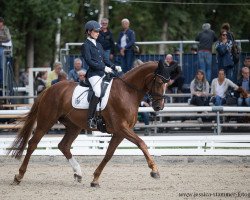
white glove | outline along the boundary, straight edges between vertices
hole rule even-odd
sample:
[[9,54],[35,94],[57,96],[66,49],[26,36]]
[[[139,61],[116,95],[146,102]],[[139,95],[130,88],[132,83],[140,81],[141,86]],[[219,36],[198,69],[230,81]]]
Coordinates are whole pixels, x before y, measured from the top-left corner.
[[116,71],[118,72],[122,72],[122,68],[119,66],[115,66]]
[[111,73],[112,71],[112,69],[111,68],[106,66],[104,70],[106,73]]

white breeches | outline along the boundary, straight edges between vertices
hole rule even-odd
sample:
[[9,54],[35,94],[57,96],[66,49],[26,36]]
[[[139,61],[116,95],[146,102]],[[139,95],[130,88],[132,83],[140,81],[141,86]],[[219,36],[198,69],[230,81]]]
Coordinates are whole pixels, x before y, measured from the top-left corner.
[[89,78],[89,81],[92,87],[96,97],[100,97],[101,95],[101,88],[102,78],[103,80],[104,76],[103,77],[97,76],[91,76],[93,77]]

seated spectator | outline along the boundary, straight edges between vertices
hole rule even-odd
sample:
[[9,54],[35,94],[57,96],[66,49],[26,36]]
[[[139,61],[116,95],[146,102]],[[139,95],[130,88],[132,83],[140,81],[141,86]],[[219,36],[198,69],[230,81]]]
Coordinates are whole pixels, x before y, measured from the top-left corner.
[[170,54],[168,54],[165,58],[164,66],[170,68],[172,68],[170,76],[170,81],[168,83],[168,90],[172,90],[175,87],[177,87],[177,93],[182,93],[182,89],[184,82],[184,77],[182,76],[182,72],[181,68],[177,62],[173,60],[173,56]]
[[241,94],[240,96],[237,100],[237,105],[240,106],[247,105],[245,106],[250,106],[250,88],[249,71],[250,71],[248,67],[243,67],[241,71],[242,72],[242,76],[238,81],[237,85],[241,87],[245,90],[247,91],[248,95],[245,99]]
[[45,71],[42,71],[38,72],[38,73],[35,79],[35,91],[36,95],[39,95],[42,91],[46,89],[46,88],[47,72]]
[[81,69],[82,71],[82,60],[80,58],[76,58],[74,61],[74,69],[70,70],[69,75],[69,80],[72,80],[76,82],[79,82],[79,77],[78,73]]
[[60,71],[62,72],[59,72],[58,77],[57,79],[52,80],[51,85],[53,85],[61,81],[63,81],[67,80],[67,73],[63,72],[65,71]]
[[[142,112],[138,114],[141,116],[141,117],[145,125],[149,125],[150,113],[148,112]],[[150,107],[151,105],[151,101],[148,95],[145,95],[143,99],[140,104],[140,107]],[[146,132],[144,135],[149,135],[150,131],[149,127],[148,129],[147,127]]]
[[250,70],[250,56],[246,56],[244,62],[244,67],[248,67]]
[[140,59],[136,59],[133,63],[133,68],[143,64],[143,63]]
[[195,77],[192,81],[190,85],[190,87],[191,95],[192,95],[190,104],[198,106],[207,106],[208,104],[209,86],[209,84],[207,80],[206,79],[205,74],[202,70],[198,70]]
[[235,90],[238,90],[239,86],[238,86],[230,80],[225,77],[225,71],[224,69],[220,69],[218,73],[218,78],[214,78],[211,85],[211,93],[212,97],[211,100],[214,105],[217,106],[225,105],[226,103],[226,92],[228,91],[229,87],[231,87]]
[[86,71],[84,70],[81,70],[79,71],[78,72],[79,85],[81,86],[87,86],[85,80],[86,82]]
[[58,76],[62,69],[62,63],[60,62],[55,62],[53,68],[55,69],[49,73],[48,76],[46,86],[47,88],[51,86],[53,80],[58,79]]

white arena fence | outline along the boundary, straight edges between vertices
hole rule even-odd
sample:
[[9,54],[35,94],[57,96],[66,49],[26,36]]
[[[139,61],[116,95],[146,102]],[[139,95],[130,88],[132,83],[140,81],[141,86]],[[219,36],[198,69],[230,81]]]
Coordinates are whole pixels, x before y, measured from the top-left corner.
[[[225,136],[158,136],[154,137],[150,136],[145,136],[141,137],[145,142],[151,155],[157,156],[172,155],[231,155],[250,156],[250,135],[227,135]],[[73,155],[105,155],[109,143],[111,138],[107,133],[106,136],[96,136],[79,135],[78,137],[72,145],[71,151]],[[50,156],[63,155],[60,151],[57,146],[61,140],[62,136],[60,137],[44,137],[40,142],[37,149],[34,151],[33,155],[46,155]],[[114,154],[115,155],[143,155],[142,151],[136,146],[132,143],[126,140],[124,140],[118,147]],[[10,146],[14,140],[14,136],[12,137],[0,137],[0,155],[6,155],[6,151]],[[25,156],[26,150],[25,149],[24,154]]]

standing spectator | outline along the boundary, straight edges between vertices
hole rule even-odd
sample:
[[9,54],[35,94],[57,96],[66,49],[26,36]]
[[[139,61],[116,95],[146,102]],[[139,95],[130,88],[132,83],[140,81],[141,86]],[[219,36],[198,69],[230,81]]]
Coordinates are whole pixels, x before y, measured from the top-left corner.
[[48,74],[47,71],[42,71],[38,72],[38,73],[35,79],[35,94],[38,95],[44,90],[46,89],[46,83]]
[[173,92],[172,89],[175,87],[177,87],[177,93],[182,93],[182,89],[184,82],[184,77],[182,75],[182,71],[180,66],[177,62],[173,60],[173,56],[171,54],[167,54],[165,58],[164,65],[165,67],[172,68],[171,70],[170,79],[168,83],[168,90],[172,90],[170,91]]
[[60,71],[58,75],[58,78],[51,81],[51,85],[53,85],[61,81],[66,81],[68,76],[67,73],[63,72],[65,71]]
[[54,70],[49,73],[48,75],[47,84],[46,82],[46,87],[50,87],[51,86],[51,82],[56,79],[58,79],[58,76],[62,69],[62,63],[60,62],[55,62],[54,65]]
[[233,69],[234,63],[232,57],[231,51],[232,45],[232,41],[227,38],[227,32],[222,30],[220,34],[219,40],[216,43],[215,48],[217,52],[218,68],[220,69],[224,69],[225,73],[226,73],[226,77],[230,79],[230,80],[234,80],[233,77]]
[[79,82],[79,78],[78,73],[81,69],[82,71],[82,60],[80,58],[76,58],[74,61],[74,69],[70,70],[69,75],[69,80],[73,80],[75,82]]
[[241,94],[237,101],[238,106],[244,106],[242,105],[250,106],[250,79],[249,81],[250,76],[249,71],[250,71],[248,67],[244,67],[241,69],[242,75],[242,76],[238,81],[237,85],[243,88],[248,94],[248,96],[247,97],[243,97]]
[[101,21],[101,29],[99,33],[99,35],[97,39],[97,43],[98,41],[102,46],[104,50],[104,52],[106,59],[108,59],[113,60],[114,54],[114,50],[115,46],[112,32],[110,30],[108,27],[109,21],[107,18],[103,18]]
[[217,38],[213,30],[209,29],[211,28],[211,25],[208,23],[206,23],[202,25],[202,27],[203,31],[199,33],[195,39],[195,40],[199,42],[198,49],[198,54],[199,68],[205,72],[207,80],[210,82],[211,81],[212,65],[212,47],[213,43],[217,41]]
[[198,106],[207,106],[208,104],[209,86],[209,84],[207,80],[206,79],[205,74],[202,70],[198,70],[195,77],[192,81],[190,85],[190,87],[191,95],[192,95],[190,104]]
[[220,69],[218,73],[218,78],[214,78],[211,85],[211,93],[212,97],[211,99],[212,103],[216,106],[220,106],[226,104],[226,92],[227,92],[229,87],[231,87],[235,90],[238,90],[239,86],[238,86],[230,80],[226,78],[225,77],[225,73],[224,69]]
[[134,54],[133,46],[135,43],[135,35],[134,31],[129,28],[130,24],[129,20],[125,18],[121,21],[123,29],[124,30],[120,32],[119,35],[117,43],[118,48],[120,52],[121,58],[121,66],[124,73],[125,73],[131,69],[132,68],[135,55]]
[[234,44],[235,39],[233,34],[230,30],[230,24],[228,23],[223,23],[221,27],[221,30],[225,31],[226,33],[227,31],[227,38],[233,42]]
[[8,28],[4,24],[4,18],[0,17],[0,85],[2,85],[3,79],[3,67],[5,66],[2,66],[3,59],[4,49],[6,48],[4,44],[5,43],[10,42],[11,40],[11,36]]
[[25,86],[29,85],[29,77],[28,68],[24,69],[22,69],[19,75],[19,86],[22,87],[27,87]]

